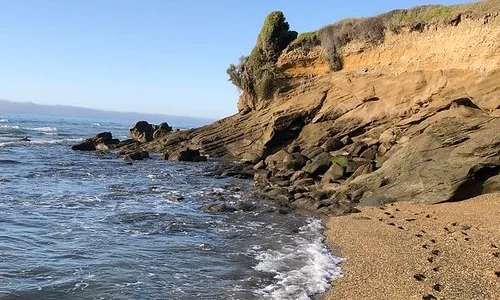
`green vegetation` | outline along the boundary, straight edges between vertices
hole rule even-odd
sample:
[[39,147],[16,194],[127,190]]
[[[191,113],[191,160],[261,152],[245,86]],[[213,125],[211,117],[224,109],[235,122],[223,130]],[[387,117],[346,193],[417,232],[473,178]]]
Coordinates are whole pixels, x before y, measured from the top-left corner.
[[332,70],[337,71],[343,68],[342,48],[348,44],[354,42],[376,45],[383,43],[387,32],[399,33],[405,30],[414,31],[423,31],[428,25],[437,24],[447,24],[456,25],[461,22],[463,16],[474,18],[481,18],[491,13],[500,12],[500,0],[485,0],[474,3],[450,6],[433,5],[421,6],[406,10],[396,10],[377,16],[369,18],[347,19],[324,27],[316,31],[303,33],[297,36],[297,32],[289,30],[289,26],[282,12],[273,12],[267,16],[253,49],[249,56],[242,57],[237,65],[231,64],[227,70],[230,80],[240,89],[250,95],[260,98],[270,98],[283,82],[283,75],[277,72],[275,66],[279,56],[286,47],[290,50],[301,49],[306,51],[315,46],[320,45],[325,48]]
[[335,71],[341,70],[343,67],[343,63],[340,51],[343,46],[353,41],[357,41],[375,44],[382,42],[385,36],[386,23],[391,17],[393,13],[390,13],[371,18],[349,19],[343,20],[334,24],[324,27],[318,31],[318,36],[322,46],[326,49],[330,64],[331,69]]
[[348,162],[349,162],[347,157],[343,156],[336,156],[329,159],[330,164],[334,164],[335,163],[341,166],[347,166]]
[[299,34],[298,36],[289,46],[290,49],[293,49],[301,47],[312,47],[318,45],[319,45],[320,42],[318,38],[318,34],[317,30],[312,32],[307,32]]
[[269,14],[266,18],[255,45],[251,53],[248,57],[241,57],[238,65],[231,64],[227,70],[231,82],[240,89],[254,96],[262,98],[270,98],[277,87],[276,83],[279,76],[275,70],[275,65],[281,52],[297,37],[297,32],[289,30],[289,26],[282,12],[275,11]]

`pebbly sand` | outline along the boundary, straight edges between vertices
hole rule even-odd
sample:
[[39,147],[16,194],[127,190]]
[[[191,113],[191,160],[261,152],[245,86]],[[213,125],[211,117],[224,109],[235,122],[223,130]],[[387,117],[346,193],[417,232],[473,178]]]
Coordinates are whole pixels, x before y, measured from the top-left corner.
[[330,247],[346,260],[341,266],[345,277],[334,282],[331,290],[325,295],[325,299],[337,300],[354,299],[459,299],[500,300],[500,193],[481,196],[462,202],[429,205],[425,204],[397,203],[383,207],[364,207],[360,213],[339,217],[333,217],[328,220],[326,234]]

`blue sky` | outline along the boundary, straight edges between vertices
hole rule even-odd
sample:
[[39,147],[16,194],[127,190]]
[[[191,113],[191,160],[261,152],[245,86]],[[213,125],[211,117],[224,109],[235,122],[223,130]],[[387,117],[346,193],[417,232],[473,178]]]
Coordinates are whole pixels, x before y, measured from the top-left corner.
[[[196,116],[219,118],[235,113],[238,91],[227,80],[226,69],[229,64],[250,51],[266,15],[275,10],[283,11],[292,29],[301,32],[313,30],[347,17],[367,16],[398,8],[406,8],[417,5],[428,4],[432,0],[368,1],[288,0],[263,1],[247,0],[66,0],[0,0],[0,98],[16,101],[28,101],[43,104],[61,104],[109,110]],[[449,4],[471,2],[438,0],[431,3]]]

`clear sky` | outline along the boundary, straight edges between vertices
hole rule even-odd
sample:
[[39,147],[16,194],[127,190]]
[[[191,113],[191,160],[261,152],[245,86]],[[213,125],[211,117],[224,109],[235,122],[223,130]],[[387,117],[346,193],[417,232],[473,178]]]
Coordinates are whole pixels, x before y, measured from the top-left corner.
[[313,30],[347,17],[368,16],[394,9],[432,3],[447,4],[471,2],[460,0],[383,0],[379,1],[285,0],[92,0],[0,0],[0,98],[17,101],[28,101],[43,104],[61,104],[109,110],[211,117],[218,118],[235,113],[238,91],[227,80],[226,69],[230,62],[237,62],[239,56],[250,53],[266,14],[275,10],[283,11],[292,29],[301,32]]

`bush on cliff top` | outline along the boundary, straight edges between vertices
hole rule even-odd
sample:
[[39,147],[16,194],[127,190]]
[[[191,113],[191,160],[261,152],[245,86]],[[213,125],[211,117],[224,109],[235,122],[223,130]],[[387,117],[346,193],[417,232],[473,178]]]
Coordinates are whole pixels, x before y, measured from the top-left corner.
[[229,76],[230,81],[241,90],[253,96],[264,98],[270,98],[276,86],[275,85],[277,77],[275,70],[275,65],[281,52],[297,37],[297,32],[289,30],[289,25],[282,12],[276,11],[269,14],[266,18],[263,26],[259,34],[255,45],[251,53],[248,57],[242,57],[237,65],[231,64],[226,71]]

